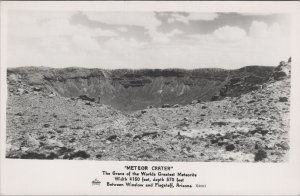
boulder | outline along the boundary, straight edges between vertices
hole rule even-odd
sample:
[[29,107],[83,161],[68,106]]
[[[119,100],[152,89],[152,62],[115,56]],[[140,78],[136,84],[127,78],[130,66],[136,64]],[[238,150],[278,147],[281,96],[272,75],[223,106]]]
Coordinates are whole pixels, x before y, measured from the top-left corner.
[[17,91],[19,95],[22,95],[23,94],[25,90],[21,88],[17,88],[19,89]]
[[35,87],[34,86],[33,91],[39,92],[42,91],[42,88],[40,87]]
[[78,151],[76,151],[71,154],[70,155],[69,159],[80,158],[81,158],[85,159],[90,157],[90,156],[87,152],[80,150]]
[[52,98],[56,96],[54,93],[52,93],[47,96],[51,98]]
[[288,98],[286,97],[279,97],[279,102],[287,102],[288,100]]
[[216,95],[215,95],[211,97],[211,101],[216,101],[220,99],[220,96]]
[[226,151],[231,151],[235,149],[235,148],[234,144],[229,144],[225,147]]
[[113,141],[116,139],[117,139],[117,135],[112,135],[108,137],[107,140],[112,142]]
[[190,103],[193,104],[197,104],[198,102],[198,100],[194,100]]
[[221,122],[212,122],[211,125],[215,126],[219,126],[219,127],[227,125],[227,123],[225,122],[219,121]]
[[263,159],[267,158],[267,152],[261,149],[259,149],[255,154],[254,161],[257,162],[258,161],[262,161]]
[[190,118],[186,117],[184,117],[183,120],[185,121],[192,122],[192,120]]

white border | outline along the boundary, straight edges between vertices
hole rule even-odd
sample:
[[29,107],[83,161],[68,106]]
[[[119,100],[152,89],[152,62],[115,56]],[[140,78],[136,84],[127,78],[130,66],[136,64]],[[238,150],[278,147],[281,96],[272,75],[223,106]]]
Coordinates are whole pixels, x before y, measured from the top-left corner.
[[[154,2],[147,1],[143,2],[126,2],[122,1],[104,2],[37,2],[1,2],[1,119],[0,123],[1,127],[1,194],[10,195],[61,195],[65,194],[80,195],[118,194],[137,195],[141,194],[150,195],[164,194],[189,195],[210,194],[219,195],[300,195],[300,140],[300,124],[298,119],[300,110],[299,96],[300,82],[300,55],[300,25],[299,2],[178,2],[164,2],[160,1]],[[289,13],[292,17],[292,44],[292,83],[291,106],[291,126],[290,135],[291,143],[290,158],[288,163],[210,163],[204,162],[200,163],[190,162],[186,163],[178,162],[128,162],[106,161],[88,161],[42,160],[10,160],[4,158],[5,150],[6,92],[6,50],[7,46],[6,39],[7,11],[11,9],[26,10],[59,10],[63,11],[67,10],[124,11],[186,11],[209,12],[262,12]],[[91,187],[90,181],[99,175],[102,170],[124,170],[124,165],[172,165],[177,171],[195,172],[200,176],[196,179],[203,184],[207,184],[207,189],[156,189],[120,188],[110,189],[105,187],[99,188]]]

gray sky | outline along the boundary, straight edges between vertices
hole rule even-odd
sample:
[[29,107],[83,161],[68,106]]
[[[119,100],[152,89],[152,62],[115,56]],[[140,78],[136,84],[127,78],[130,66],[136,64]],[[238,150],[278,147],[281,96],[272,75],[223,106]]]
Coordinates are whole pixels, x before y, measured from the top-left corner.
[[287,15],[279,14],[220,13],[156,12],[98,12],[66,11],[60,12],[22,11],[9,11],[8,18],[8,66],[34,66],[67,67],[73,66],[107,68],[185,68],[189,69],[196,68],[216,67],[233,69],[248,65],[277,65],[279,61],[287,59],[290,55],[289,36],[290,32],[289,19]]

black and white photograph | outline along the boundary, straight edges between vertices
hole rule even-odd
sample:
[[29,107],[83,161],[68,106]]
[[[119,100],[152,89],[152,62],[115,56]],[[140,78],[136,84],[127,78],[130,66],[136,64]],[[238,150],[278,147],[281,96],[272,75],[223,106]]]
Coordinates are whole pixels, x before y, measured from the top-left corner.
[[80,11],[70,12],[10,11],[8,19],[8,57],[7,80],[8,87],[6,137],[6,157],[14,159],[82,159],[86,160],[145,161],[256,162],[288,162],[289,140],[290,80],[292,59],[289,44],[289,16],[285,14],[259,13],[163,12],[86,12]]
[[[95,194],[131,194],[133,190],[148,190],[145,194],[183,194],[185,190],[191,190],[187,194],[213,193],[220,194],[273,194],[273,185],[289,181],[289,187],[275,194],[298,192],[293,183],[300,179],[290,175],[292,165],[299,163],[299,157],[294,155],[297,151],[297,133],[295,87],[293,81],[299,77],[295,70],[300,57],[295,54],[295,22],[296,16],[291,5],[264,3],[265,9],[258,3],[249,3],[249,7],[240,9],[231,1],[232,7],[223,8],[222,4],[182,3],[182,7],[174,2],[145,4],[132,2],[81,3],[71,6],[70,2],[58,3],[48,1],[49,7],[42,3],[22,4],[6,2],[1,18],[1,116],[1,150],[3,168],[9,168],[1,177],[6,193],[27,194],[89,194],[89,189]],[[24,184],[14,191],[12,180],[20,177]],[[51,182],[48,187],[37,180],[42,178]],[[261,187],[264,179],[271,179],[268,185]],[[254,189],[248,192],[245,187],[253,184]],[[29,191],[26,187],[35,187],[36,192]],[[237,183],[244,183],[239,190]],[[59,186],[65,186],[65,193]],[[283,175],[274,179],[273,175]]]

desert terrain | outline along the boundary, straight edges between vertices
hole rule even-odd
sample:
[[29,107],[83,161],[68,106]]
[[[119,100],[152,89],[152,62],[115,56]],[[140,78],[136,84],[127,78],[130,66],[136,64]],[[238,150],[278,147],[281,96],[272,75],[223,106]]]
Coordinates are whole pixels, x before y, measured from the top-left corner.
[[9,68],[7,73],[6,144],[6,157],[16,159],[51,159],[117,161],[169,161],[228,162],[283,162],[288,160],[289,142],[290,80],[291,59],[287,62],[282,62],[274,67],[250,66],[235,70],[211,69],[183,70],[179,69],[159,70],[110,70],[75,68],[59,69],[40,67]]

